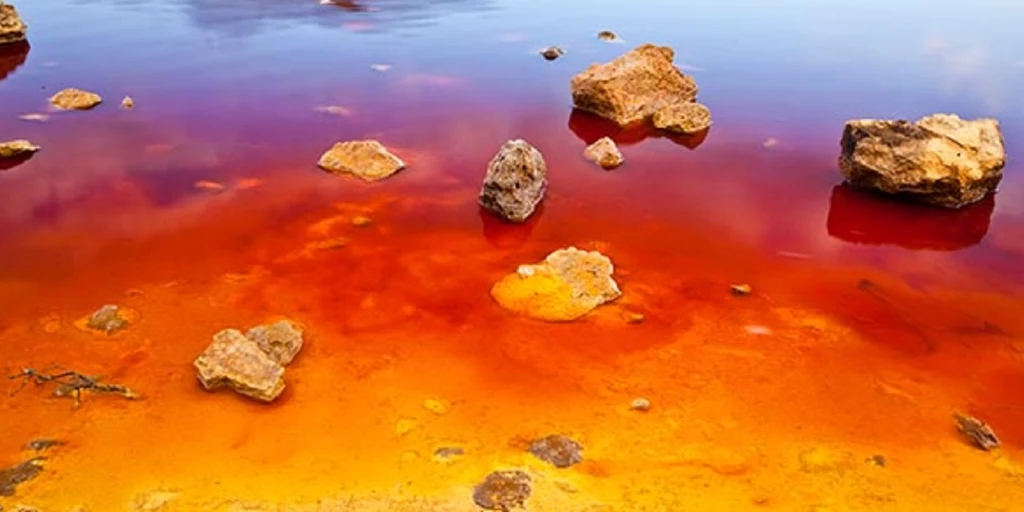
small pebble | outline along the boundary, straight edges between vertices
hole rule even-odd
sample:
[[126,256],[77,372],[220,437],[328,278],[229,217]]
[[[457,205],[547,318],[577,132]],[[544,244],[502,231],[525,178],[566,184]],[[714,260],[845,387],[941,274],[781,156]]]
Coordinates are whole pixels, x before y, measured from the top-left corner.
[[752,292],[752,287],[747,284],[737,284],[735,285],[731,285],[730,288],[731,293],[736,296],[749,296]]
[[364,227],[368,226],[372,223],[372,219],[366,216],[356,216],[351,220],[353,226],[360,227]]
[[562,56],[565,52],[560,48],[556,46],[551,46],[544,49],[540,52],[543,57],[547,60],[551,61],[556,59]]
[[614,32],[607,30],[601,30],[597,36],[599,40],[606,41],[614,41],[618,40],[618,36]]
[[635,399],[631,402],[630,409],[638,411],[645,412],[649,410],[651,406],[651,402],[645,398],[640,397]]
[[135,106],[134,101],[130,96],[125,96],[121,103],[121,107],[125,109],[131,109]]

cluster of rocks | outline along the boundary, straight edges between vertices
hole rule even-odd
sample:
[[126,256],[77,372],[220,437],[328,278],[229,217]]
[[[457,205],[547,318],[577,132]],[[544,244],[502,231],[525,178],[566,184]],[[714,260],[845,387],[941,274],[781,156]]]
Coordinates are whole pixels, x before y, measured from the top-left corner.
[[[487,510],[507,511],[525,507],[526,502],[532,493],[532,478],[523,470],[498,470],[487,475],[484,480],[475,487],[473,493],[473,500],[476,505]],[[532,442],[527,450],[537,458],[559,469],[567,468],[583,461],[582,446],[572,439],[563,435],[551,435]]]
[[285,367],[291,363],[303,345],[303,333],[299,326],[288,320],[283,320],[268,326],[261,325],[252,328],[245,334],[236,329],[225,329],[214,335],[213,341],[194,362],[198,379],[204,388],[211,391],[224,387],[228,387],[245,396],[264,402],[271,402],[280,396],[285,387],[284,375]]

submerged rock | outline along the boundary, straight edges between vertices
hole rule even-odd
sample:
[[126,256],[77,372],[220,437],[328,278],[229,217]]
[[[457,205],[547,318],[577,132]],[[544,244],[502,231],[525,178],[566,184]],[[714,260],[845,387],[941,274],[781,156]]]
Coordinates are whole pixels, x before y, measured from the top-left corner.
[[840,170],[844,178],[855,187],[903,196],[922,202],[948,208],[959,208],[979,201],[996,188],[1001,180],[1005,159],[1004,143],[998,122],[993,119],[964,120],[955,115],[935,114],[912,123],[905,120],[853,120],[846,123],[841,142]]
[[620,38],[613,32],[608,30],[602,30],[596,35],[599,40],[611,42],[616,41]]
[[42,458],[38,457],[21,463],[10,468],[0,470],[0,496],[13,496],[18,486],[37,477],[43,471],[43,467],[41,463]]
[[507,470],[503,471],[496,471],[488,475],[485,480],[474,488],[473,500],[476,505],[487,510],[509,511],[516,508],[523,508],[532,491],[531,486],[531,478],[525,472],[518,470]]
[[50,103],[57,108],[67,110],[88,110],[100,104],[103,100],[98,94],[74,88],[68,88],[60,91],[50,98]]
[[585,251],[572,247],[556,251],[548,255],[542,263],[530,265],[521,265],[516,272],[507,276],[493,286],[491,296],[505,309],[539,319],[550,321],[571,321],[583,316],[604,303],[617,299],[622,294],[612,276],[614,269],[611,260],[597,251]]
[[330,149],[322,155],[318,163],[319,167],[332,173],[351,174],[368,181],[377,181],[388,177],[405,168],[405,163],[398,157],[390,152],[379,142],[375,140],[338,142]]
[[621,126],[647,119],[666,106],[695,101],[698,89],[693,79],[680,71],[673,64],[674,52],[671,48],[644,44],[604,64],[594,64],[571,79],[572,100],[576,107],[614,121]]
[[582,446],[575,441],[565,436],[559,435],[552,435],[537,440],[532,443],[529,448],[529,452],[538,458],[553,465],[558,468],[566,468],[579,463],[583,461],[582,452]]
[[23,42],[26,38],[27,34],[27,26],[20,18],[14,6],[0,1],[0,47],[7,44]]
[[40,147],[31,143],[27,140],[22,139],[12,140],[13,141],[0,142],[0,160],[19,158],[25,157],[39,151]]
[[241,394],[265,402],[271,402],[283,392],[285,385],[283,377],[284,367],[268,355],[252,340],[246,337],[237,329],[225,329],[215,335],[211,344],[194,362],[198,378],[204,388],[211,391],[224,387],[229,387]]
[[246,337],[256,343],[259,348],[278,364],[285,366],[291,363],[303,345],[303,334],[301,328],[291,321],[283,320],[268,326],[261,325],[252,328],[246,333]]
[[519,223],[524,222],[535,210],[538,203],[542,200],[547,188],[546,171],[546,164],[540,152],[524,140],[517,139],[506,142],[489,164],[486,176],[479,197],[479,204],[505,220]]
[[559,47],[555,46],[550,46],[540,51],[540,53],[545,59],[550,61],[555,60],[565,54],[564,50]]
[[603,137],[590,145],[585,149],[584,154],[586,158],[596,163],[605,169],[612,169],[621,165],[624,161],[622,154],[611,138],[607,137]]
[[108,304],[103,306],[93,313],[88,319],[86,323],[86,327],[109,334],[113,334],[125,328],[129,325],[129,320],[122,314],[120,306]]
[[647,399],[642,397],[638,397],[633,400],[630,405],[630,408],[637,411],[646,412],[650,410],[651,406],[651,402]]
[[667,106],[658,110],[653,117],[653,123],[656,128],[679,134],[695,134],[708,128],[712,125],[710,110],[702,104],[693,102],[691,103],[679,103]]

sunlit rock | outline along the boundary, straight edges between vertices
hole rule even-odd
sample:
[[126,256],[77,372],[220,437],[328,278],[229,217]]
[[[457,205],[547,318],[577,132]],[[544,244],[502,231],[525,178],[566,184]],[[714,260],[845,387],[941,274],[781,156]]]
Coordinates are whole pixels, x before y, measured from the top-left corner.
[[710,110],[704,105],[693,102],[691,103],[678,103],[666,106],[656,111],[653,117],[653,123],[656,128],[679,134],[694,134],[709,128],[712,124]]
[[603,137],[590,145],[585,149],[584,154],[587,159],[596,163],[605,169],[612,169],[622,165],[624,159],[620,151],[614,142],[610,137]]
[[545,59],[550,61],[555,60],[560,57],[566,53],[560,47],[554,46],[550,46],[543,49],[539,52]]
[[913,122],[902,120],[853,120],[846,123],[841,142],[840,170],[844,178],[855,187],[873,190],[947,208],[959,208],[979,201],[996,188],[1002,178],[1002,171],[1006,160],[1003,140],[998,121],[991,119],[963,120],[956,115],[936,114]]
[[530,476],[521,470],[505,470],[492,472],[479,484],[474,488],[473,500],[476,505],[487,510],[508,511],[524,507],[532,492]]
[[122,101],[120,105],[123,109],[130,109],[134,108],[135,103],[133,99],[129,96],[125,96]]
[[252,328],[246,333],[246,337],[255,342],[260,349],[280,365],[289,365],[303,346],[303,332],[299,326],[289,320],[282,320],[268,326],[261,325]]
[[68,88],[60,91],[51,97],[49,101],[54,107],[65,110],[88,110],[93,108],[101,103],[102,99],[98,94],[74,88]]
[[27,33],[27,26],[20,18],[14,6],[0,1],[0,46],[25,41]]
[[268,355],[252,340],[244,336],[240,331],[233,329],[225,329],[215,335],[212,342],[194,362],[198,378],[204,388],[211,391],[224,387],[228,387],[243,395],[265,402],[271,402],[279,396],[285,388],[284,367]]
[[40,147],[31,143],[27,140],[21,139],[10,141],[0,142],[0,159],[21,158],[39,151]]
[[353,141],[339,142],[321,156],[318,165],[325,170],[335,173],[354,175],[368,181],[374,181],[384,179],[405,168],[405,163],[398,157],[387,150],[382,144],[375,140],[365,140],[363,141]]
[[583,461],[582,452],[582,446],[574,440],[562,435],[552,435],[533,441],[529,448],[529,452],[539,459],[549,463],[558,468],[566,468],[579,463]]
[[574,105],[581,110],[585,110],[614,121],[620,125],[625,125],[649,118],[659,110],[670,105],[695,101],[698,89],[693,79],[680,71],[673,63],[674,51],[668,47],[661,47],[651,44],[644,44],[605,64],[594,64],[571,79],[571,88]]
[[547,188],[546,164],[541,153],[527,142],[517,139],[506,142],[489,164],[488,169],[479,197],[479,204],[505,220],[520,223],[525,221],[535,210],[538,204],[542,200]]
[[493,286],[491,296],[505,309],[534,318],[550,321],[571,321],[583,316],[604,303],[617,299],[622,294],[612,276],[614,270],[611,260],[597,251],[585,251],[572,247],[552,252],[541,264],[521,265],[516,272],[507,276]]

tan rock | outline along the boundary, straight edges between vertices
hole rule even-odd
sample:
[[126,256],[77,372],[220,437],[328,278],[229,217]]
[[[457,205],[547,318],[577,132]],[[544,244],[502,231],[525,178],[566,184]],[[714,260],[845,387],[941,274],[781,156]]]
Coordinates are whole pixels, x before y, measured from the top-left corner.
[[479,197],[479,204],[505,220],[519,223],[524,222],[535,210],[537,205],[542,200],[547,188],[546,171],[546,164],[540,152],[526,141],[516,139],[506,142],[489,164],[487,173]]
[[584,154],[586,158],[596,163],[605,169],[612,169],[621,165],[624,161],[622,154],[611,138],[607,137],[603,137],[585,149]]
[[74,88],[68,88],[60,91],[50,98],[50,103],[57,108],[67,110],[87,110],[93,108],[101,103],[102,99],[98,94]]
[[129,96],[125,96],[122,101],[120,106],[124,109],[133,109],[135,104],[133,99]]
[[959,208],[981,200],[999,184],[1005,164],[1005,148],[999,124],[995,119],[964,120],[955,115],[935,114],[912,123],[904,120],[853,120],[846,123],[841,142],[840,171],[845,179],[854,186],[909,198],[918,201],[949,208]]
[[21,139],[16,140],[4,142],[0,142],[0,160],[23,157],[36,152],[41,148],[27,140]]
[[704,105],[697,103],[679,103],[663,107],[656,112],[653,117],[653,123],[656,128],[680,134],[694,134],[709,128],[712,123],[710,110]]
[[405,163],[395,155],[391,153],[379,142],[375,140],[339,142],[321,156],[318,164],[321,168],[334,173],[351,174],[368,181],[374,181],[384,179],[405,168]]
[[673,65],[674,51],[668,47],[661,47],[651,44],[644,44],[604,64],[594,64],[571,79],[571,88],[574,105],[581,110],[585,110],[614,121],[620,125],[625,125],[646,119],[665,106],[695,101],[698,89],[695,81]]
[[516,273],[510,274],[494,285],[491,291],[492,297],[505,309],[534,318],[550,321],[571,321],[583,316],[604,303],[614,300],[622,295],[613,277],[613,265],[609,258],[596,251],[585,251],[571,247],[553,252],[542,262],[538,264],[520,266]]
[[229,387],[241,394],[265,402],[271,402],[281,394],[285,386],[283,376],[285,368],[261,350],[257,343],[246,337],[240,331],[233,329],[225,329],[215,335],[211,344],[194,362],[198,378],[204,388],[211,391],[224,387]]
[[27,35],[27,26],[20,18],[14,6],[0,1],[0,46],[8,44],[21,42],[25,40]]
[[303,345],[303,333],[301,327],[288,320],[282,320],[268,326],[261,325],[252,328],[246,333],[246,337],[255,342],[262,351],[279,364],[285,366],[291,363]]

